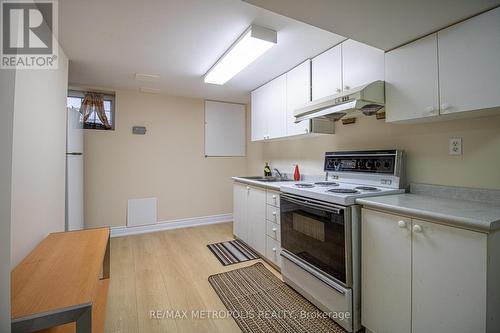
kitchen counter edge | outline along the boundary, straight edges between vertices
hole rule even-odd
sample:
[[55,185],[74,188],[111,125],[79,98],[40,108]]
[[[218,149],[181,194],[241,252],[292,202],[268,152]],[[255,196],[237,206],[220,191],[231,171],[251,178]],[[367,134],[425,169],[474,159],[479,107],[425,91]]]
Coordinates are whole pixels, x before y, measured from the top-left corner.
[[[388,212],[426,220],[437,223],[484,233],[489,233],[494,232],[500,229],[500,209],[495,209],[494,205],[487,205],[472,201],[465,201],[459,200],[438,198],[430,196],[411,194],[402,194],[363,198],[356,199],[356,203],[368,208],[372,208]],[[469,216],[460,216],[458,213],[453,215],[453,209],[450,209],[446,212],[439,212],[435,210],[425,208],[427,202],[431,202],[438,207],[441,202],[443,206],[449,206],[451,202],[462,206],[462,209],[467,210],[463,205],[469,205],[471,210],[475,210],[474,206],[485,207],[495,211],[491,214],[484,214],[483,218],[476,218]]]
[[289,182],[264,182],[253,180],[237,177],[231,177],[234,181],[245,184],[259,187],[269,189],[276,191],[280,191],[280,186],[285,183],[291,183]]

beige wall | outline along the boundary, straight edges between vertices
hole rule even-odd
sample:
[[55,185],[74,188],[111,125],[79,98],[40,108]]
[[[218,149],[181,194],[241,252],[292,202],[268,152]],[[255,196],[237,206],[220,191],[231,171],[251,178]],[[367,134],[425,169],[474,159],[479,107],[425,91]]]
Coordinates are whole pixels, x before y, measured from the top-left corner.
[[[335,135],[270,142],[247,143],[248,157],[236,158],[205,158],[203,154],[203,100],[118,90],[116,94],[116,131],[85,130],[85,219],[87,227],[126,225],[127,200],[131,198],[158,197],[158,221],[232,213],[232,175],[262,175],[265,160],[284,172],[292,172],[294,163],[298,163],[304,174],[323,174],[323,156],[326,151],[395,148],[405,150],[407,177],[408,181],[450,185],[500,189],[500,116],[411,125],[389,124],[371,117],[359,117],[354,125],[337,125]],[[463,136],[464,156],[448,156],[448,137]],[[148,133],[143,136],[131,134],[131,128],[135,125],[146,126]]]
[[[240,175],[246,172],[247,159],[243,157],[218,158],[204,158],[204,100],[126,91],[117,91],[116,96],[116,131],[85,130],[85,219],[87,227],[104,226],[126,226],[127,199],[135,198],[158,197],[158,220],[162,221],[223,214],[232,212],[232,185],[231,176]],[[147,135],[132,135],[132,129],[135,125],[147,127]]]
[[10,258],[10,235],[11,213],[11,193],[12,149],[13,117],[14,109],[15,81],[15,70],[0,69],[0,114],[1,118],[0,125],[0,222],[0,332],[10,332]]
[[[283,141],[249,144],[249,152],[258,151],[251,156],[248,174],[261,174],[264,161],[270,161],[272,166],[291,173],[293,164],[298,163],[302,172],[308,174],[323,174],[323,156],[326,151],[395,148],[404,149],[406,153],[406,162],[407,180],[414,182],[473,187],[500,189],[500,116],[411,125],[389,124],[371,117],[359,117],[356,124],[350,125],[336,124],[336,135]],[[460,156],[448,156],[448,138],[455,136],[463,137],[464,154]]]
[[65,155],[66,133],[66,102],[68,67],[68,61],[62,49],[59,49],[59,70],[18,70],[16,74],[15,91],[12,159],[11,256],[11,262],[12,268],[33,249],[49,232],[64,231],[65,221]]

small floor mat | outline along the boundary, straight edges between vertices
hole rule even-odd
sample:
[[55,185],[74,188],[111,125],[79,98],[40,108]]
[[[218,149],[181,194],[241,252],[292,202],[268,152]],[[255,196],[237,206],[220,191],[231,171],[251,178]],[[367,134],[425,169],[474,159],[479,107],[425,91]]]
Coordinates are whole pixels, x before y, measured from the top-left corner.
[[259,258],[258,254],[242,242],[238,240],[233,240],[206,245],[210,250],[217,258],[221,263],[221,264],[225,266]]

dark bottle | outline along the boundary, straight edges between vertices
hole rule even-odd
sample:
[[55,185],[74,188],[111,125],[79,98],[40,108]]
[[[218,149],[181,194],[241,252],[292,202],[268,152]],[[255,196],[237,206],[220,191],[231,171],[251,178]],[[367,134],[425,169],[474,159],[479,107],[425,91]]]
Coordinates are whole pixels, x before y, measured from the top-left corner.
[[265,163],[264,172],[264,176],[268,177],[272,176],[272,171],[269,165],[268,166],[268,162]]

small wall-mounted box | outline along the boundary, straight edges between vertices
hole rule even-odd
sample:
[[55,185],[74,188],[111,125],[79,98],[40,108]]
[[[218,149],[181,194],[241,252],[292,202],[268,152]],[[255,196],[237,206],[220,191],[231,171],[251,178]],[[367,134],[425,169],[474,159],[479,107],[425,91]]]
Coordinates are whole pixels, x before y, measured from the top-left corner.
[[146,127],[142,126],[133,126],[132,131],[133,134],[142,135],[146,134]]

